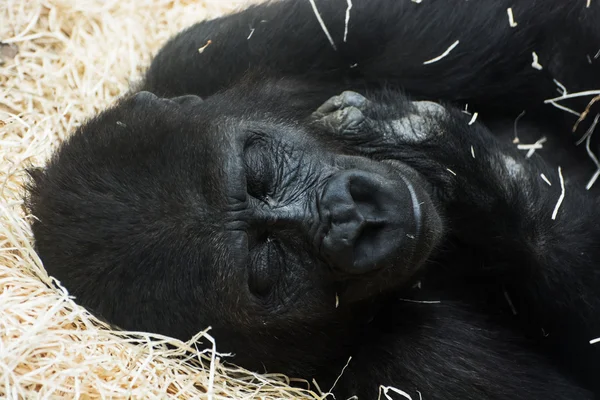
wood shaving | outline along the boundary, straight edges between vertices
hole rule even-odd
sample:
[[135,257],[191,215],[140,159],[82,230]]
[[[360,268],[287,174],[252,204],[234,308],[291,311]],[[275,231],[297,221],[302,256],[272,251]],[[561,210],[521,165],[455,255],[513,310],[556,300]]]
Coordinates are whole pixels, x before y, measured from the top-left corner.
[[379,388],[379,393],[378,400],[381,400],[381,395],[383,394],[387,400],[394,400],[394,398],[389,395],[388,392],[390,391],[400,395],[409,400],[413,400],[411,396],[406,392],[391,386],[385,386],[381,385]]
[[527,150],[526,158],[531,158],[535,152],[535,151],[543,148],[543,144],[547,141],[547,138],[544,136],[532,144],[519,144],[517,145],[517,149],[522,150]]
[[212,44],[212,40],[208,40],[205,45],[198,49],[198,53],[202,54],[208,46]]
[[477,119],[478,115],[478,112],[475,112],[472,116],[472,117],[469,122],[468,125],[471,125],[475,123]]
[[555,220],[557,216],[558,212],[563,201],[565,196],[565,187],[564,180],[561,167],[559,165],[558,170],[558,171],[561,189],[561,193],[553,211],[552,216],[552,220]]
[[430,60],[424,62],[423,64],[425,65],[434,63],[439,61],[447,56],[448,56],[453,49],[459,44],[459,40],[456,40],[449,48],[440,55]]
[[518,24],[515,22],[512,8],[508,8],[507,11],[509,22],[509,26],[515,28]]
[[590,111],[592,106],[598,101],[600,100],[600,95],[593,97],[592,99],[587,105],[585,110],[583,111],[574,125],[572,129],[572,132],[576,132],[580,123],[587,117]]
[[553,79],[553,82],[558,86],[557,91],[558,89],[562,96],[564,96],[568,94],[568,92],[565,86],[556,79]]
[[563,106],[555,101],[550,101],[548,103],[559,109],[560,109],[575,116],[580,117],[580,113],[579,113],[576,111],[567,107]]
[[549,99],[544,100],[544,103],[549,103],[558,101],[566,99],[581,97],[589,96],[593,96],[600,95],[600,90],[587,90],[589,91],[576,92],[561,96]]
[[546,174],[541,173],[540,176],[542,179],[543,180],[550,186],[552,186],[552,184],[549,179],[544,175]]
[[349,26],[350,14],[351,8],[352,10],[353,5],[351,0],[347,0],[347,4],[348,4],[346,11],[345,22],[345,26],[343,42],[347,42],[347,37]]
[[539,64],[539,60],[538,56],[536,52],[532,52],[532,56],[533,60],[531,66],[532,64],[532,67],[538,70],[542,70],[543,68],[541,64]]
[[321,27],[332,47],[335,51],[337,51],[337,47],[324,21],[323,20],[321,15],[316,5],[315,0],[309,0],[315,15]]
[[342,369],[340,373],[332,385],[332,386],[328,392],[328,394],[331,394],[336,386],[339,380],[343,375],[346,369],[350,363],[352,359],[352,357],[351,355],[348,359],[347,363],[345,365]]
[[514,138],[512,142],[515,144],[521,143],[520,142],[520,140],[518,136],[518,128],[517,130],[519,120],[526,114],[526,111],[524,109],[517,117],[514,122],[513,130],[514,132]]
[[597,114],[592,124],[584,136],[586,136],[586,151],[589,157],[596,166],[596,171],[588,182],[586,186],[586,190],[589,190],[594,184],[600,175],[600,162],[597,157],[593,152],[590,147],[592,137],[600,118],[600,114]]

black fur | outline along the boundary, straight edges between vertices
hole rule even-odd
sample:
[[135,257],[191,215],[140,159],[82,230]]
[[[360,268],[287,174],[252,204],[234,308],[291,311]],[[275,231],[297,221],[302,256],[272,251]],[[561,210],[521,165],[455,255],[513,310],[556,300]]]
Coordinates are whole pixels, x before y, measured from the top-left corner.
[[[600,3],[571,0],[493,0],[465,1],[353,0],[347,41],[342,41],[347,2],[340,0],[315,1],[337,47],[330,45],[308,1],[284,0],[193,26],[172,39],[155,57],[143,82],[117,104],[84,124],[67,140],[43,171],[33,171],[29,200],[37,249],[48,271],[59,279],[82,305],[121,328],[156,332],[186,339],[210,325],[222,352],[235,352],[234,361],[246,367],[314,378],[327,389],[352,357],[333,392],[339,397],[376,398],[379,385],[397,387],[415,398],[434,399],[590,399],[599,394],[600,348],[589,343],[600,334],[600,223],[598,191],[583,188],[595,170],[584,149],[572,143],[590,123],[587,119],[574,137],[569,132],[575,118],[542,102],[557,95],[555,78],[572,92],[600,86],[600,60],[592,59],[600,47]],[[528,160],[512,143],[514,118],[525,109],[518,133],[521,141],[531,143],[546,134],[548,143]],[[552,214],[561,192],[559,164],[566,182],[564,199],[554,220]],[[458,39],[460,44],[439,62],[423,65]],[[466,103],[481,115],[476,122],[460,110]],[[512,7],[518,27],[509,27],[506,8]],[[562,104],[583,109],[590,97]],[[540,71],[531,67],[533,51],[539,55]]]

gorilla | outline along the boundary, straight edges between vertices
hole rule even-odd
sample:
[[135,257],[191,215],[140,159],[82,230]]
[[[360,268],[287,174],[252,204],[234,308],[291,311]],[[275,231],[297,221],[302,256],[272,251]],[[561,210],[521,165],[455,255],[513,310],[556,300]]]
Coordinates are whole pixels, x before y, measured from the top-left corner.
[[[570,0],[389,1],[385,0],[280,0],[194,25],[172,38],[155,56],[143,80],[113,106],[86,122],[61,146],[45,168],[31,171],[28,201],[37,250],[49,273],[59,279],[84,307],[120,328],[155,332],[187,340],[210,325],[222,351],[234,353],[231,361],[253,370],[279,372],[317,380],[322,388],[331,385],[337,398],[375,399],[381,389],[423,399],[591,399],[600,393],[600,318],[600,218],[597,186],[584,187],[597,168],[591,159],[600,147],[592,135],[598,113],[590,96],[567,94],[600,87],[600,3]],[[543,136],[548,140],[521,151],[515,142],[532,143]],[[567,112],[543,101],[561,95],[570,101],[550,101]],[[570,130],[583,110],[575,135]]]

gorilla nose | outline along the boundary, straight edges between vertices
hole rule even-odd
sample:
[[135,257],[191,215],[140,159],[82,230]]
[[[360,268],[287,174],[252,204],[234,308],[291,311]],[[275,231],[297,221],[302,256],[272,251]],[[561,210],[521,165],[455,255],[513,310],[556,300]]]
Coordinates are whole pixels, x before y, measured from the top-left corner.
[[418,234],[419,222],[419,207],[412,189],[403,180],[390,180],[378,174],[359,170],[346,170],[338,173],[331,178],[325,187],[318,205],[325,233],[321,243],[321,255],[335,268],[348,273],[357,274],[372,271],[395,262],[401,262],[406,256],[410,257],[415,247],[414,240]]

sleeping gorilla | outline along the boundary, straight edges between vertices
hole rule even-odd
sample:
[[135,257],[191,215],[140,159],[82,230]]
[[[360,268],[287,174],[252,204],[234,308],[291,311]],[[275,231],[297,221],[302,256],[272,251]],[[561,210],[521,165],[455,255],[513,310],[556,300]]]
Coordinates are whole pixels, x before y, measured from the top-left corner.
[[[600,219],[596,190],[583,187],[596,169],[569,133],[575,118],[542,102],[556,95],[555,78],[573,92],[600,86],[600,60],[592,58],[600,46],[600,3],[580,1],[483,0],[470,2],[354,0],[345,41],[345,0],[315,2],[334,43],[329,42],[308,0],[283,0],[194,26],[175,37],[158,53],[140,86],[109,109],[87,122],[64,144],[43,171],[34,172],[29,201],[37,249],[48,271],[62,281],[80,303],[121,328],[151,331],[186,339],[210,325],[222,351],[235,353],[234,361],[246,367],[314,378],[324,387],[332,383],[352,356],[333,392],[339,397],[376,398],[379,385],[393,386],[425,399],[590,399],[599,393],[600,349],[589,342],[600,335]],[[527,159],[512,143],[514,118],[525,109],[517,130],[522,142],[548,136],[543,150]],[[458,40],[460,44],[438,62],[424,64]],[[465,104],[482,115],[477,122],[460,110]],[[582,111],[590,98],[578,97],[569,105]],[[510,28],[506,8],[513,8],[519,26]],[[533,51],[538,53],[542,71],[531,67]]]

